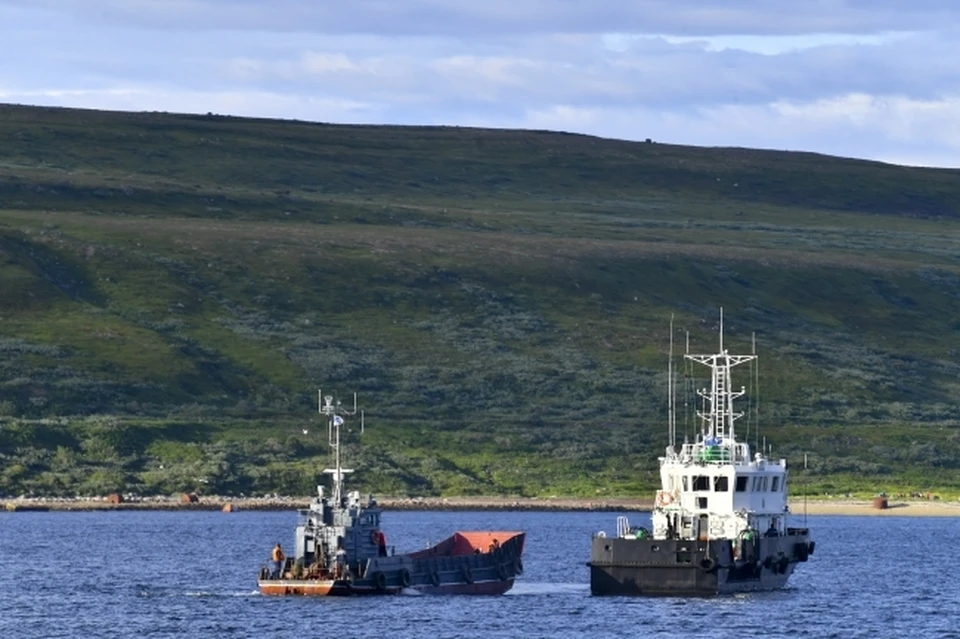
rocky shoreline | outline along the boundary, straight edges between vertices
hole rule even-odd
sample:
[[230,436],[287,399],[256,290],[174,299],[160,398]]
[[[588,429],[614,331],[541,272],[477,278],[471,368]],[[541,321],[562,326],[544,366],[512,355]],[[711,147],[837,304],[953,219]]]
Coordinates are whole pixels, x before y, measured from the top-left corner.
[[[283,511],[309,507],[309,497],[291,497],[235,498],[220,496],[204,496],[194,497],[161,497],[110,499],[106,497],[77,499],[61,498],[23,498],[0,500],[5,506],[0,509],[8,512],[166,510]],[[621,499],[600,500],[517,498],[460,498],[377,498],[377,502],[383,509],[396,511],[407,510],[473,511],[478,510],[585,511],[650,511],[654,501]]]
[[[0,512],[87,511],[137,511],[148,510],[181,511],[290,511],[309,506],[309,498],[279,496],[255,498],[235,498],[223,496],[194,496],[184,495],[179,497],[114,498],[30,498],[0,499]],[[376,499],[379,505],[387,511],[473,511],[481,510],[500,511],[560,511],[649,512],[653,506],[653,501],[648,499],[572,499],[487,497],[414,498],[391,497]],[[886,508],[877,508],[870,500],[838,499],[819,499],[806,501],[796,500],[790,504],[792,515],[853,515],[925,517],[932,516],[960,516],[960,502],[949,501],[908,500],[889,503]]]

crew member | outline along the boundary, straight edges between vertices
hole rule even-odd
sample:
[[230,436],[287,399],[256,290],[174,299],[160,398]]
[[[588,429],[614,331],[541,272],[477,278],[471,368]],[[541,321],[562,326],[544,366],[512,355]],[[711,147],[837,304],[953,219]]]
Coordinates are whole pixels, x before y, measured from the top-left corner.
[[383,557],[387,557],[387,550],[385,536],[382,531],[378,531],[378,552],[379,556]]
[[285,555],[282,551],[280,543],[277,543],[273,549],[271,555],[271,579],[279,579],[281,567],[285,559]]

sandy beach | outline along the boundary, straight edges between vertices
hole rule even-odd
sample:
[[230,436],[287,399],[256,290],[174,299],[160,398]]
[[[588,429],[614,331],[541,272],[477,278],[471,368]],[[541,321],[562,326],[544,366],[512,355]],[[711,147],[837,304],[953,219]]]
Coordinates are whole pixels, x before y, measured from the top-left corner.
[[[111,503],[105,498],[70,499],[66,498],[32,498],[0,499],[0,512],[41,511],[168,510],[291,510],[308,507],[309,499],[305,497],[237,498],[218,496],[201,496],[192,502],[180,497],[155,497],[127,500],[120,503]],[[387,510],[539,510],[562,511],[650,511],[653,505],[652,499],[558,499],[482,497],[420,498],[391,497],[377,499],[380,506]],[[791,500],[790,507],[793,515],[801,515],[805,512],[810,515],[944,517],[960,517],[960,501],[888,500],[888,508],[877,509],[870,500],[841,499]]]
[[876,509],[871,501],[863,500],[845,500],[809,500],[806,504],[801,500],[793,500],[790,504],[791,512],[796,515],[806,513],[812,515],[834,515],[857,516],[861,515],[878,516],[945,517],[955,517],[960,516],[960,501],[897,500],[889,500],[887,509]]

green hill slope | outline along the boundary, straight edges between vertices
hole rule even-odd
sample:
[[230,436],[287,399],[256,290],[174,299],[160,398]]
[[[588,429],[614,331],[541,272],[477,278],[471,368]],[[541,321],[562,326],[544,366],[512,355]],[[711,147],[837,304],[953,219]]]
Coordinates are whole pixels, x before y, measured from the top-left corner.
[[[380,492],[424,494],[621,494],[648,490],[656,481],[656,455],[665,442],[667,326],[673,313],[680,345],[689,333],[692,351],[713,352],[721,304],[730,348],[748,350],[755,332],[759,363],[759,424],[755,404],[739,424],[794,463],[811,452],[805,489],[834,491],[957,488],[960,434],[952,409],[960,375],[960,221],[960,173],[793,153],[632,143],[548,132],[347,126],[218,117],[115,113],[0,106],[0,415],[0,493],[96,493],[126,488],[146,492],[308,492],[324,451],[324,438],[314,436],[316,388],[359,394],[371,427],[348,453],[360,469],[356,481]],[[691,369],[681,391],[680,432],[693,432],[691,395],[705,373]]]

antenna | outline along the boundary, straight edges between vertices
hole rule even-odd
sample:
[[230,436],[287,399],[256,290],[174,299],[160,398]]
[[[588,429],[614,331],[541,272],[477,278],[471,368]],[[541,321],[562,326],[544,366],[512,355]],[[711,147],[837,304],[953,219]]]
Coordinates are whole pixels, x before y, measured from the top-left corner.
[[675,410],[675,396],[673,368],[674,317],[674,314],[671,313],[670,324],[669,359],[668,360],[668,442],[671,447],[675,447],[676,443]]
[[758,379],[756,376],[756,370],[758,363],[756,344],[756,333],[754,330],[751,335],[751,354],[754,358],[750,363],[749,373],[750,377],[749,383],[750,389],[748,397],[747,426],[747,432],[744,440],[749,444],[749,440],[751,425],[755,425],[758,432],[759,426],[758,397]]
[[723,344],[723,309],[724,308],[720,307],[720,311],[719,322],[720,320],[719,329],[719,349],[720,353],[724,353]]
[[[328,443],[332,452],[334,464],[334,469],[324,469],[323,473],[332,475],[334,504],[342,505],[343,491],[343,475],[354,470],[342,468],[340,451],[341,437],[341,429],[344,423],[343,415],[352,416],[357,415],[357,396],[354,392],[353,410],[343,409],[342,402],[333,395],[323,395],[322,388],[318,393],[318,412],[326,416],[328,421]],[[363,430],[363,416],[361,412],[361,433]]]
[[808,466],[807,461],[807,453],[804,453],[804,524],[807,525],[807,504],[808,482],[808,474],[807,470]]
[[[754,381],[753,399],[756,419],[756,426],[755,430],[757,439],[759,438],[760,418],[760,413],[759,409],[760,405],[759,390],[759,359],[758,357],[753,365]],[[754,355],[756,350],[756,335],[754,331],[753,338],[753,343]]]
[[[691,373],[692,365],[690,361],[685,356],[684,361],[685,366],[684,377],[685,384],[684,393],[685,429],[685,442],[689,434],[692,421],[689,408],[692,388],[694,384]],[[689,330],[686,330],[686,346],[685,355],[689,355],[689,351],[690,337]]]

